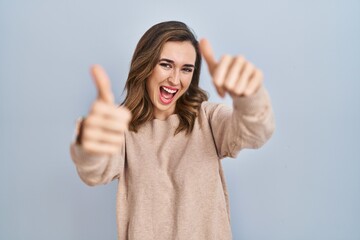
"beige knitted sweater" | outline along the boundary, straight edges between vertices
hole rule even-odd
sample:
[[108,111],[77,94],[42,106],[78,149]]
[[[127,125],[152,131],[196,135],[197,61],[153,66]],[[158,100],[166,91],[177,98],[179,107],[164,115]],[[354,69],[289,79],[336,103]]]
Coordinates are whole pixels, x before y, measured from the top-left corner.
[[238,98],[233,101],[234,109],[221,104],[215,104],[207,102],[202,103],[199,116],[196,121],[192,132],[189,136],[182,132],[174,136],[174,132],[179,123],[178,116],[174,114],[164,121],[156,119],[146,123],[139,129],[138,133],[127,132],[125,136],[125,143],[120,154],[112,157],[107,156],[97,157],[86,154],[79,145],[71,144],[71,150],[72,158],[76,166],[80,178],[89,185],[107,184],[114,179],[118,179],[117,208],[118,240],[227,240],[232,239],[229,208],[229,199],[220,159],[227,157],[236,157],[239,151],[244,148],[257,148],[263,145],[272,135],[274,128],[274,119],[269,97],[265,89],[261,88],[254,96]]

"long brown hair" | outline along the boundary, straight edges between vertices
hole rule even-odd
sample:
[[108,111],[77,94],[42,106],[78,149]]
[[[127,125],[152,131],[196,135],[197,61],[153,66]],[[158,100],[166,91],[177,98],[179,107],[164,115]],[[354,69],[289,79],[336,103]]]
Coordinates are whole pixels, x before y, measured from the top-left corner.
[[175,134],[185,130],[188,135],[193,129],[195,121],[198,114],[201,103],[208,99],[207,93],[199,87],[199,80],[201,68],[201,54],[199,48],[199,44],[194,35],[187,25],[181,22],[175,21],[169,21],[156,24],[146,31],[139,41],[132,57],[130,69],[125,87],[127,94],[123,103],[132,113],[132,119],[130,123],[129,129],[136,132],[142,124],[153,119],[153,106],[146,89],[146,80],[152,74],[153,70],[157,64],[164,44],[169,41],[188,41],[194,46],[196,53],[195,67],[190,85],[188,89],[177,101],[175,110],[179,118],[179,125],[176,130]]

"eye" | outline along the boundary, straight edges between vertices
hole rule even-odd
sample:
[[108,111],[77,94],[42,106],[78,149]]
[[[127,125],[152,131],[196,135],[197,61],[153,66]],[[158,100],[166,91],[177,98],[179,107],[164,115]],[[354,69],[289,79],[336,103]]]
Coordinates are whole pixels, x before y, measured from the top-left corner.
[[193,72],[193,68],[187,67],[186,67],[181,70],[187,73],[189,73]]
[[160,63],[159,65],[166,69],[170,69],[172,67],[171,64],[167,63]]

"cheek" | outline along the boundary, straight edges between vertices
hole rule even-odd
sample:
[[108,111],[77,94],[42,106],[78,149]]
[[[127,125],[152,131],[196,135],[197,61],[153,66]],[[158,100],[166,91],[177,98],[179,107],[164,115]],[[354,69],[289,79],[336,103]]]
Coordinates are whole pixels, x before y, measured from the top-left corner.
[[167,79],[168,78],[170,73],[168,73],[170,72],[163,69],[159,66],[156,66],[153,71],[152,75],[151,76],[153,77],[151,77],[153,81],[159,83],[165,79]]
[[183,87],[186,89],[188,88],[190,84],[192,79],[192,75],[190,76],[188,76],[184,77],[184,78],[182,82]]

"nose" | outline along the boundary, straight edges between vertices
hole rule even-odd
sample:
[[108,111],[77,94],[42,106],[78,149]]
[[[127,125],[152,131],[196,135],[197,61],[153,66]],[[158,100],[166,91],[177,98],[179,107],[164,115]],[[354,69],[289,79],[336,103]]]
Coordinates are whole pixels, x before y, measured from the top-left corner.
[[171,72],[171,73],[169,77],[169,82],[173,84],[173,85],[177,85],[180,84],[180,71],[175,69]]

